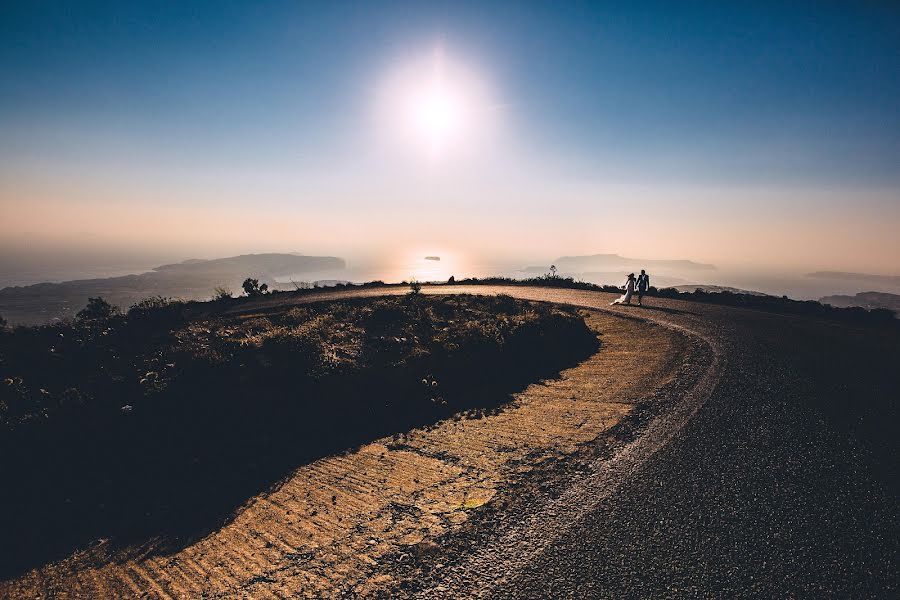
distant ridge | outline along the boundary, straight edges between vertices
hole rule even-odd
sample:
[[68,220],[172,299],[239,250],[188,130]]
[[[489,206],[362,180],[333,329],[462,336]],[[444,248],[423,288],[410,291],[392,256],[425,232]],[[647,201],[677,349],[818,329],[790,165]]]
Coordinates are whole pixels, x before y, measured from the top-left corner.
[[565,256],[557,258],[553,263],[561,271],[574,271],[578,272],[591,271],[611,271],[620,268],[669,269],[674,270],[703,271],[716,270],[715,265],[686,260],[665,260],[643,259],[624,257],[617,254],[597,254],[581,256]]
[[200,259],[190,259],[178,263],[163,265],[154,269],[155,272],[180,273],[226,274],[248,269],[265,272],[259,274],[273,278],[285,276],[302,272],[345,268],[345,260],[333,257],[307,256],[296,254],[265,253],[241,255],[233,257],[206,260]]
[[892,310],[900,317],[900,295],[896,294],[868,291],[870,292],[860,292],[853,296],[847,295],[833,295],[820,298],[821,303],[841,308],[852,307],[862,307],[870,310],[880,308]]
[[342,271],[346,265],[343,259],[335,257],[270,253],[265,254],[252,254],[209,260],[191,259],[178,263],[163,265],[145,273],[115,277],[67,281],[59,283],[44,283],[0,289],[0,314],[14,324],[41,324],[59,318],[71,317],[85,306],[89,297],[101,296],[111,303],[125,309],[145,298],[152,296],[174,297],[189,300],[209,299],[217,286],[225,286],[236,294],[240,293],[242,280],[252,276],[274,289],[277,285],[275,278],[321,272]]

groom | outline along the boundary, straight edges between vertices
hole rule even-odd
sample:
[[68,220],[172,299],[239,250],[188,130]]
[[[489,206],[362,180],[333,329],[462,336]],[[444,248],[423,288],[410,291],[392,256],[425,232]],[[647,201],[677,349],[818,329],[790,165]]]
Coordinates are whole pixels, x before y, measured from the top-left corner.
[[642,307],[642,298],[649,288],[649,277],[646,273],[644,269],[642,269],[637,279],[637,283],[638,305]]

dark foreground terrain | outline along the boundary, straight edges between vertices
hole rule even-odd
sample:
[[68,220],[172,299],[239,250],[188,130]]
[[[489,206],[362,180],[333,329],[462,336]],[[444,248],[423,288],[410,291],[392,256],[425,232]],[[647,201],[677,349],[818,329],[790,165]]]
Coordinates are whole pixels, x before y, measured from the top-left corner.
[[219,317],[212,302],[204,319],[185,319],[184,304],[158,301],[121,315],[81,318],[78,322],[0,332],[0,478],[5,488],[0,500],[0,529],[5,540],[0,551],[0,577],[5,578],[106,538],[118,547],[152,543],[156,551],[172,551],[222,525],[242,502],[272,486],[299,465],[386,436],[428,424],[458,412],[493,410],[536,377],[550,377],[594,352],[598,339],[576,312],[504,297],[457,296],[442,298],[408,295],[378,300],[350,300]]

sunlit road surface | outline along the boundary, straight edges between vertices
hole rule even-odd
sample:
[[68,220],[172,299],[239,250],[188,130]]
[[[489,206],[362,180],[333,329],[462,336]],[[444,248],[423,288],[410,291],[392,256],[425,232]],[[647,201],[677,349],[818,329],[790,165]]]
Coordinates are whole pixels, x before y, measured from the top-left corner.
[[[401,597],[759,597],[895,596],[898,514],[895,491],[882,487],[866,466],[862,453],[829,429],[804,399],[816,395],[818,382],[785,350],[786,340],[832,325],[752,311],[685,302],[650,299],[647,307],[609,307],[613,294],[521,287],[425,287],[424,293],[498,293],[599,309],[588,318],[603,335],[601,351],[553,383],[531,386],[507,411],[481,420],[446,421],[433,430],[412,431],[397,448],[385,439],[345,456],[327,458],[300,468],[281,488],[251,500],[229,525],[171,556],[156,555],[116,562],[88,552],[0,585],[0,597],[259,597],[363,595]],[[264,311],[335,297],[406,293],[404,288],[323,293],[304,297],[275,296],[240,305],[240,312]],[[630,435],[609,437],[637,405],[653,407],[652,414]]]

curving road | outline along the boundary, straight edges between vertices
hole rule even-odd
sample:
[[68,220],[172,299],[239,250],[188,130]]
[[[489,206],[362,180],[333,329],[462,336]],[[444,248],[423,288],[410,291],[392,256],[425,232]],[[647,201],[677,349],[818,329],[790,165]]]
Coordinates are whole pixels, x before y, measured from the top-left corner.
[[[602,457],[567,482],[556,498],[535,498],[531,508],[506,520],[503,527],[486,526],[481,533],[431,562],[403,587],[400,594],[422,597],[576,598],[751,597],[897,597],[900,592],[897,552],[900,545],[900,515],[897,441],[900,341],[897,327],[874,329],[809,318],[675,300],[650,299],[647,307],[609,307],[612,294],[545,288],[444,286],[424,289],[428,293],[500,293],[609,311],[676,328],[704,341],[711,351],[694,388],[674,393],[669,408],[655,418],[638,438],[610,458]],[[353,295],[384,295],[384,290],[363,290]]]
[[[710,344],[713,356],[697,386],[651,423],[644,434],[609,460],[599,460],[556,499],[517,519],[517,525],[502,535],[489,535],[415,593],[423,597],[578,598],[617,597],[897,597],[900,530],[895,464],[884,464],[885,448],[861,443],[827,407],[846,402],[846,419],[856,419],[855,404],[888,400],[892,410],[882,417],[896,430],[897,359],[900,355],[896,331],[878,332],[823,321],[696,303],[651,299],[648,307],[608,307],[612,295],[579,291],[508,288],[505,293],[629,314],[689,332]],[[896,457],[896,439],[889,441],[886,457]],[[502,291],[473,288],[474,293]]]
[[[656,392],[654,416],[612,444],[535,471],[530,486],[515,490],[517,500],[473,513],[470,528],[443,536],[424,555],[408,560],[396,557],[371,567],[391,582],[390,597],[603,598],[815,597],[896,598],[900,593],[897,557],[900,527],[897,393],[900,389],[900,327],[874,328],[690,302],[650,299],[647,307],[609,307],[613,295],[596,292],[520,287],[425,287],[425,293],[499,293],[596,309],[677,329],[695,340],[682,358],[679,377]],[[116,588],[119,596],[196,597],[200,594],[167,592],[145,568],[158,563],[182,577],[183,590],[195,590],[202,579],[164,557],[125,567],[131,587]],[[281,294],[236,304],[234,312],[264,310],[327,299],[405,293],[402,287],[304,294]],[[71,569],[62,563],[56,580],[32,572],[20,583],[39,597],[79,597],[70,576],[92,579],[94,573],[80,573],[76,560]],[[256,597],[254,585],[271,585],[273,598],[290,595],[277,586],[293,571],[275,570],[242,583],[237,576],[222,596]],[[282,541],[274,538],[261,549],[235,524],[236,538],[223,537],[222,554],[241,542],[256,550],[245,559],[257,566],[278,553]],[[224,564],[216,576],[244,572],[235,564]],[[302,568],[304,558],[298,555],[287,567]],[[636,349],[648,340],[634,339]]]

